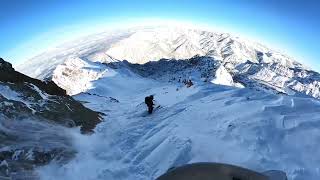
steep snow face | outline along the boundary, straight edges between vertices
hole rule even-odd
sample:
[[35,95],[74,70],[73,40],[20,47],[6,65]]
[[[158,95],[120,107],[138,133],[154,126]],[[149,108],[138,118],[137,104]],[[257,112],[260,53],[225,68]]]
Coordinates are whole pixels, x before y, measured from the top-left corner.
[[[320,160],[318,142],[320,135],[318,110],[320,106],[319,102],[312,98],[281,95],[245,88],[241,89],[201,82],[197,77],[193,79],[194,85],[189,87],[178,81],[165,81],[173,77],[166,75],[168,71],[147,71],[150,64],[155,64],[155,62],[149,62],[136,71],[141,73],[141,77],[128,72],[128,66],[115,66],[116,75],[111,77],[103,77],[93,83],[95,88],[74,97],[83,102],[87,102],[86,106],[106,114],[107,119],[96,128],[96,132],[91,137],[74,134],[74,147],[79,150],[77,156],[72,161],[62,166],[53,163],[38,170],[42,179],[46,180],[61,179],[76,180],[80,179],[87,180],[111,179],[124,180],[147,180],[154,179],[172,167],[195,162],[220,162],[238,165],[258,171],[276,169],[285,171],[291,180],[317,180],[320,176],[317,166]],[[192,60],[190,65],[178,64],[182,61],[168,62],[162,60],[156,63],[155,70],[165,65],[179,69],[182,65],[187,71],[176,74],[186,73],[193,63],[199,64],[212,61],[197,62]],[[157,107],[152,115],[147,114],[144,102],[144,97],[154,93]]]
[[100,78],[104,76],[112,76],[116,73],[111,69],[109,69],[104,65],[100,63],[96,63],[85,60],[76,57],[74,58],[70,58],[62,64],[57,66],[53,73],[52,80],[59,86],[66,90],[69,95],[74,95],[82,92],[86,92],[89,89],[93,88],[92,81],[98,80]]
[[216,70],[214,79],[210,82],[217,84],[225,85],[230,86],[234,86],[234,84],[233,79],[231,75],[224,67],[225,66],[221,66]]

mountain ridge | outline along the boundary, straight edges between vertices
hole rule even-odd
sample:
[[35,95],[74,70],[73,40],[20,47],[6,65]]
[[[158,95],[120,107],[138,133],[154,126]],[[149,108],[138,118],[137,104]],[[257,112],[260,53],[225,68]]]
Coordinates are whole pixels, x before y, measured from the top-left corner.
[[[239,80],[243,81],[242,86],[254,87],[267,89],[269,88],[274,89],[281,93],[292,94],[296,92],[308,95],[316,98],[320,98],[320,77],[319,73],[308,69],[300,63],[289,57],[260,44],[239,38],[226,33],[220,33],[180,27],[172,27],[160,26],[156,27],[128,29],[116,32],[107,32],[93,35],[66,44],[51,52],[44,53],[21,66],[17,68],[23,72],[39,79],[48,79],[52,80],[61,87],[71,86],[73,84],[70,80],[68,85],[59,81],[59,68],[64,67],[68,69],[70,76],[78,76],[76,72],[79,71],[78,63],[83,64],[102,63],[106,64],[125,60],[132,64],[145,64],[151,61],[158,61],[162,59],[166,59],[187,60],[197,56],[210,58],[220,62],[225,70],[232,76],[233,80]],[[99,67],[101,72],[95,72],[88,77],[97,76],[91,80],[97,80],[97,78],[103,74],[103,65],[95,65]],[[221,79],[218,81],[211,81],[217,83],[226,81]],[[90,74],[91,70],[80,70]],[[84,87],[76,86],[72,89],[80,89]],[[232,86],[239,86],[232,83],[228,83]],[[83,92],[80,90],[71,94]],[[68,78],[62,75],[60,78]],[[89,79],[86,85],[90,84]]]
[[[273,52],[277,59],[281,59],[285,64],[288,59],[298,65],[301,65],[294,60],[276,51],[270,49],[260,44],[238,38],[226,33],[222,33],[212,32],[189,28],[179,27],[155,26],[156,27],[126,29],[115,32],[112,31],[88,36],[71,42],[59,47],[54,50],[44,53],[30,60],[27,60],[16,68],[26,74],[43,79],[49,76],[46,74],[41,75],[41,71],[44,71],[64,62],[70,56],[88,59],[95,62],[109,62],[109,59],[126,60],[132,63],[144,63],[148,61],[157,60],[164,58],[171,59],[188,59],[196,55],[204,56],[204,55],[214,57],[218,55],[220,59],[226,62],[232,60],[232,55],[240,52],[235,52],[239,46],[243,45],[244,51],[240,53],[241,57],[233,60],[240,61],[246,61],[246,60],[258,62],[257,55],[258,52],[253,51],[246,53],[246,48],[254,46],[258,50],[267,52],[266,60],[272,61],[276,60],[268,57],[273,55],[269,51]],[[130,54],[123,53],[125,47],[130,48],[146,48],[135,56],[144,61],[138,60],[129,56]],[[154,54],[148,55],[150,50],[155,50]],[[32,64],[37,64],[41,67],[33,67]],[[134,43],[141,43],[141,45],[136,47]],[[151,46],[156,46],[156,48],[147,49]],[[124,44],[129,41],[132,44]],[[176,53],[177,49],[182,53]],[[123,55],[119,54],[121,51]],[[219,44],[222,44],[220,48]],[[132,53],[138,53],[134,51]],[[43,62],[49,63],[43,64]],[[46,66],[41,69],[45,65]]]

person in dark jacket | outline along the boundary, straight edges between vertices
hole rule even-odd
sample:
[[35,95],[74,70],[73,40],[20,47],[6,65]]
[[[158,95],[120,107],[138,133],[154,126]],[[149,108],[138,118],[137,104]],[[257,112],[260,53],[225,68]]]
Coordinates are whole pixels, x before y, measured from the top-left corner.
[[148,113],[151,114],[152,114],[153,110],[154,106],[153,108],[154,103],[153,102],[154,96],[152,95],[145,97],[145,104],[147,105],[148,109]]

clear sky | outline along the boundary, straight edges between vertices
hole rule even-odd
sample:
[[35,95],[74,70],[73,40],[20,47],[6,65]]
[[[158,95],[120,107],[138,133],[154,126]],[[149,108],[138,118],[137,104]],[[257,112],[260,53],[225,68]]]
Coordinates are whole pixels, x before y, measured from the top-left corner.
[[195,24],[203,24],[253,39],[272,48],[280,50],[315,69],[320,71],[320,62],[318,58],[320,34],[320,0],[232,0],[163,0],[159,1],[153,0],[136,1],[132,0],[11,0],[0,0],[0,56],[13,63],[18,64],[27,59],[61,43],[81,36],[118,25],[132,24],[146,21],[167,20],[187,22]]

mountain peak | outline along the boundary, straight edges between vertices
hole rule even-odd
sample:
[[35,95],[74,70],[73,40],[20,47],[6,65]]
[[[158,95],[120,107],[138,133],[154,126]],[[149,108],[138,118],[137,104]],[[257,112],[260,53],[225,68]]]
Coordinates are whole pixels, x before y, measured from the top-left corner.
[[14,71],[14,68],[13,68],[11,63],[8,62],[1,58],[0,59],[0,70],[9,71]]
[[163,58],[168,59],[189,59],[196,55],[203,56],[209,56],[227,62],[231,62],[237,64],[249,61],[256,63],[262,63],[277,62],[292,67],[300,65],[296,61],[289,57],[260,44],[224,33],[207,31],[195,28],[188,27],[168,26],[149,26],[145,27],[131,28],[91,35],[75,41],[64,44],[53,50],[44,53],[26,61],[16,68],[32,77],[44,79],[52,76],[53,71],[57,65],[62,64],[71,56],[76,56],[80,58],[96,62],[96,61],[105,63],[117,60],[126,60],[131,63],[137,63],[142,64],[151,61],[156,61]]

